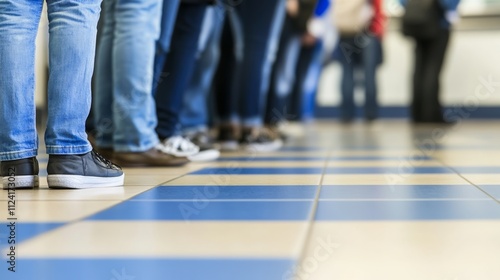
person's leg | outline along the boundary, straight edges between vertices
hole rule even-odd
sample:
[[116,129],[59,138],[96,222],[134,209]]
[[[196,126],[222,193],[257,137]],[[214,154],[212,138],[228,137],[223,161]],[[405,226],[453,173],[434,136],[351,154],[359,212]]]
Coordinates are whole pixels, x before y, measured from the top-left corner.
[[287,18],[282,32],[276,61],[274,65],[271,77],[271,81],[267,98],[265,117],[265,122],[267,125],[276,126],[285,121],[285,118],[287,114],[287,109],[286,107],[288,99],[292,91],[295,80],[296,69],[301,49],[301,45],[300,34],[296,31],[290,18]]
[[88,1],[84,4],[77,1],[48,0],[49,32],[49,70],[48,93],[48,118],[45,139],[48,154],[82,154],[90,152],[92,148],[88,141],[85,131],[85,122],[90,110],[91,96],[91,79],[94,67],[95,47],[97,28],[97,23],[100,13],[101,0],[94,0]]
[[440,84],[440,79],[450,35],[449,30],[442,30],[439,37],[429,43],[426,63],[426,67],[423,74],[423,92],[424,100],[423,113],[425,117],[424,121],[431,122],[443,122],[443,113],[439,98]]
[[157,87],[169,74],[162,71],[170,48],[172,35],[177,15],[178,9],[180,4],[180,0],[163,0],[162,12],[161,13],[160,34],[158,39],[156,43],[156,53],[154,61],[154,73],[153,86],[152,93],[155,94]]
[[154,130],[157,123],[154,100],[152,95],[155,43],[159,35],[160,12],[162,2],[158,0],[118,0],[115,9],[115,27],[112,57],[113,80],[113,120],[114,126],[113,145],[115,152],[144,152],[156,146],[160,142]]
[[219,47],[219,42],[223,24],[224,17],[223,10],[211,6],[207,11],[202,27],[203,28],[199,42],[199,53],[190,82],[184,94],[182,108],[180,115],[180,123],[184,133],[189,133],[206,130],[208,129],[208,97],[220,54]]
[[[358,54],[353,52],[354,53],[349,53],[348,57],[346,53],[341,54],[340,60],[342,68],[341,94],[342,98],[340,108],[341,120],[347,122],[352,121],[355,116],[354,89],[355,85],[354,78],[354,55]],[[341,47],[346,46],[350,47],[354,46],[354,38],[342,37],[339,42]]]
[[95,135],[97,146],[102,149],[113,149],[113,133],[114,129],[113,118],[113,59],[113,55],[114,34],[116,26],[115,15],[115,11],[117,0],[107,0],[102,3],[105,13],[101,18],[103,27],[97,50],[95,73],[95,92],[93,102]]
[[292,118],[296,120],[308,120],[313,119],[316,105],[316,95],[319,81],[323,65],[322,59],[323,57],[323,41],[318,41],[313,47],[302,47],[302,48],[298,64],[296,76],[297,76],[290,107],[289,118]]
[[49,70],[48,93],[48,120],[45,138],[49,160],[47,166],[47,180],[50,188],[89,188],[119,186],[123,184],[124,176],[121,169],[93,151],[85,132],[85,122],[90,110],[91,96],[91,79],[94,67],[95,47],[97,28],[97,22],[99,17],[101,0],[90,0],[83,3],[79,1],[57,0],[48,0],[47,5],[49,24]]
[[241,78],[239,81],[238,91],[241,95],[241,105],[240,109],[243,127],[258,127],[262,125],[265,100],[269,84],[270,73],[271,67],[274,62],[283,22],[285,14],[285,8],[284,1],[280,0],[255,0],[243,2],[236,8],[242,19],[244,32],[244,51],[243,60],[239,67],[241,67]]
[[239,105],[240,95],[238,91],[239,82],[241,77],[241,68],[237,66],[240,65],[243,59],[243,38],[244,34],[241,19],[239,15],[234,8],[226,6],[226,15],[220,42],[220,53],[225,54],[220,57],[220,59],[214,82],[214,94],[218,126],[218,140],[222,150],[231,151],[238,149],[238,142],[240,138],[240,128]]
[[215,86],[217,114],[219,121],[222,127],[236,126],[239,122],[239,114],[238,116],[240,95],[238,89],[241,69],[240,65],[243,59],[243,51],[244,47],[243,38],[244,33],[242,23],[240,17],[234,8],[227,8],[225,21],[223,27],[220,43],[220,52],[225,55],[221,56],[215,79]]
[[32,1],[22,0],[18,1],[0,0],[0,67],[1,71],[0,78],[0,103],[2,107],[0,111],[0,122],[3,126],[0,130],[0,160],[5,161],[29,158],[37,155],[37,136],[35,118],[34,87],[35,87],[34,74],[35,40],[42,9],[43,1]]
[[363,51],[364,81],[365,81],[365,118],[368,120],[372,120],[376,119],[378,114],[377,95],[378,90],[377,87],[377,79],[376,75],[377,68],[379,64],[381,52],[381,43],[379,39],[375,37],[369,37],[370,42],[366,45]]
[[172,38],[172,44],[163,71],[170,74],[158,85],[156,96],[156,107],[158,119],[158,125],[156,129],[158,136],[162,139],[166,139],[179,134],[179,116],[181,109],[183,95],[192,76],[193,71],[196,59],[196,55],[198,48],[198,42],[201,31],[201,26],[207,5],[203,4],[181,4],[177,17],[174,32]]
[[412,94],[413,98],[411,108],[412,121],[419,122],[423,121],[423,113],[422,111],[425,105],[424,103],[424,94],[423,89],[425,65],[427,60],[427,45],[426,41],[416,40],[415,57],[414,65],[413,84]]
[[2,188],[30,188],[38,186],[38,166],[35,156],[37,155],[38,143],[35,119],[34,91],[35,85],[34,77],[35,47],[35,40],[42,9],[43,1],[32,1],[22,0],[16,1],[0,0],[0,121],[1,125],[0,134],[0,153],[2,184]]

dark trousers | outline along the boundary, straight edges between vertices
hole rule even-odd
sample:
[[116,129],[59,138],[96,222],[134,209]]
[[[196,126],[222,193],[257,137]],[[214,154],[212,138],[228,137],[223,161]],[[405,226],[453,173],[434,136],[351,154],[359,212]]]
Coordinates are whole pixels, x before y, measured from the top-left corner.
[[413,80],[413,90],[412,115],[413,121],[418,122],[443,122],[443,115],[441,105],[439,100],[440,82],[440,77],[450,36],[450,31],[444,28],[438,38],[431,40],[417,40],[416,43],[415,70]]
[[198,42],[201,31],[201,27],[207,6],[204,4],[181,4],[178,12],[175,26],[172,37],[171,46],[162,71],[166,76],[159,81],[155,96],[156,102],[156,108],[158,119],[158,124],[156,130],[160,138],[167,138],[180,133],[180,114],[182,107],[184,93],[192,76],[196,61],[196,55],[198,51]]
[[[262,123],[264,108],[272,64],[276,51],[276,45],[279,39],[285,12],[283,0],[252,0],[242,2],[234,8],[241,25],[240,33],[234,33],[234,27],[229,26],[224,29],[221,47],[222,54],[218,76],[220,80],[216,85],[218,114],[222,123],[235,122],[239,121],[245,126],[257,126]],[[243,40],[241,57],[238,57],[238,46],[230,46],[234,42]],[[239,35],[243,37],[238,39]]]

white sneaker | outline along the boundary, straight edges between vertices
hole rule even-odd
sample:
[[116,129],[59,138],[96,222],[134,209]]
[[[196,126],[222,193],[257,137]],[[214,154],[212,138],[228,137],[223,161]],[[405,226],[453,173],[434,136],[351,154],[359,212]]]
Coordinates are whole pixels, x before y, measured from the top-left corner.
[[179,136],[173,136],[163,141],[159,144],[157,148],[163,152],[177,157],[190,157],[200,152],[200,148],[194,144],[189,140],[183,137]]

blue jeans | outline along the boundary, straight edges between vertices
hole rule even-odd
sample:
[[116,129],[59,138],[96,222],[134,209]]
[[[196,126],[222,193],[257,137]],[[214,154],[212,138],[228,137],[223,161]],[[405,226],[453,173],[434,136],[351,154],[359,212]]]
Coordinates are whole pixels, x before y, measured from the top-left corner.
[[222,83],[230,84],[219,88],[218,105],[218,112],[222,122],[235,122],[240,121],[245,126],[261,126],[263,121],[264,107],[271,74],[271,67],[275,59],[285,13],[284,0],[255,0],[251,1],[244,1],[235,8],[243,27],[243,55],[241,61],[235,58],[220,65],[229,69],[222,70],[221,75]]
[[177,16],[178,11],[180,4],[180,0],[163,0],[163,5],[161,15],[160,31],[160,35],[156,43],[156,49],[154,65],[154,76],[152,92],[153,96],[155,94],[158,86],[169,74],[162,71],[165,64],[168,52],[169,52],[171,43],[172,35]]
[[180,118],[181,127],[184,132],[203,130],[208,128],[209,95],[213,79],[220,55],[219,45],[220,37],[222,30],[225,15],[222,7],[209,7],[206,12],[199,41],[199,52],[194,71],[183,98],[183,103]]
[[183,96],[191,79],[196,60],[196,55],[198,51],[198,43],[207,6],[207,4],[181,4],[178,12],[172,37],[172,43],[165,64],[163,68],[163,72],[168,74],[158,85],[155,96],[158,121],[158,125],[156,131],[160,139],[168,138],[180,133],[180,122],[179,118],[183,100]]
[[103,32],[97,55],[95,110],[95,118],[97,133],[96,140],[98,147],[113,148],[120,152],[138,152],[145,151],[155,146],[159,140],[155,132],[157,121],[153,96],[151,95],[153,82],[153,71],[156,41],[159,36],[159,30],[161,6],[161,0],[106,0]]
[[286,121],[287,116],[289,112],[289,108],[287,108],[287,104],[292,93],[295,82],[296,72],[301,50],[301,33],[294,26],[291,18],[287,16],[281,37],[276,61],[274,65],[267,99],[265,119],[265,123],[269,125],[277,125],[282,122]]
[[[92,148],[87,140],[85,129],[85,121],[90,109],[91,97],[91,79],[93,71],[97,22],[99,17],[101,0],[76,1],[62,0],[48,0],[49,33],[50,31],[49,50],[48,112],[47,128],[45,132],[45,141],[48,154],[83,154],[89,152]],[[14,0],[0,0],[0,102],[1,106],[0,117],[0,160],[5,161],[32,157],[37,155],[38,143],[35,120],[34,85],[35,40],[42,9],[43,1]]]
[[377,103],[377,93],[376,72],[380,59],[380,42],[378,38],[371,36],[366,36],[363,43],[354,37],[341,37],[339,43],[340,49],[342,52],[340,56],[340,61],[342,65],[343,71],[341,86],[342,97],[341,110],[341,118],[344,120],[350,120],[355,117],[354,89],[356,84],[355,77],[355,71],[358,66],[363,70],[364,77],[365,99],[365,117],[368,119],[373,119],[377,117],[378,106]]
[[315,118],[316,98],[319,81],[323,67],[323,42],[319,40],[312,46],[302,47],[297,67],[296,77],[296,81],[292,95],[290,110],[288,113],[290,119],[306,121]]

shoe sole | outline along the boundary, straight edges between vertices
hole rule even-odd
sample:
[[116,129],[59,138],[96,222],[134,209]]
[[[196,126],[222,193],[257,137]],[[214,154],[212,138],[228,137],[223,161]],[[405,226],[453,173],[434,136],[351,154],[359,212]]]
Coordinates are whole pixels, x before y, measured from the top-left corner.
[[178,159],[174,160],[170,163],[148,162],[135,162],[114,158],[114,162],[120,166],[120,167],[129,168],[150,167],[180,167],[185,165],[189,163],[189,161],[187,158],[183,159]]
[[123,186],[124,182],[124,174],[117,177],[99,177],[76,175],[48,175],[47,180],[49,188],[58,189],[84,189],[95,188],[116,187]]
[[[2,189],[6,190],[9,189],[31,189],[39,187],[39,176],[37,175],[24,175],[26,176],[5,177],[2,178]],[[13,187],[8,185],[14,183],[16,185]],[[10,177],[15,179],[12,182],[12,178],[9,182]]]
[[239,143],[236,141],[223,141],[219,143],[221,151],[229,152],[238,151],[240,147],[239,148]]
[[250,144],[244,145],[244,149],[248,152],[265,153],[277,151],[283,147],[283,141],[279,140],[275,140],[275,141],[269,143],[263,144]]
[[210,150],[202,151],[192,156],[188,157],[189,160],[193,162],[202,162],[213,161],[219,158],[220,157],[220,153],[218,150],[212,149]]

